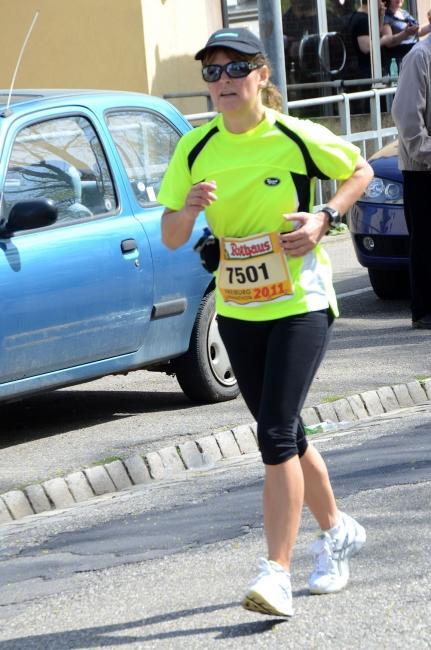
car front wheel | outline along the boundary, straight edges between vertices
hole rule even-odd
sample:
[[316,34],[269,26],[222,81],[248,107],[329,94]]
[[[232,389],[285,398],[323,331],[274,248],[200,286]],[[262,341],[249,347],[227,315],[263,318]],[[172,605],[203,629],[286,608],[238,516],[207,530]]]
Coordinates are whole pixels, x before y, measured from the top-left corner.
[[239,389],[226,350],[219,333],[215,311],[215,303],[214,290],[203,297],[196,319],[192,333],[189,350],[183,355],[173,361],[173,368],[180,386],[186,395],[193,401],[203,403],[212,403],[234,399],[239,395]]
[[379,298],[387,300],[406,299],[410,298],[410,289],[409,272],[407,268],[394,270],[390,269],[375,269],[369,268],[368,271],[370,282],[375,293]]

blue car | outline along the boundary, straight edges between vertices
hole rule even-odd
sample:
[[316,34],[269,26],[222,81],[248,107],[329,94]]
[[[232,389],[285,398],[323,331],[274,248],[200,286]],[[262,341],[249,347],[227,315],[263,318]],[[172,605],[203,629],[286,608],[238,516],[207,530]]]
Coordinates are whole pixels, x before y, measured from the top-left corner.
[[146,368],[175,374],[184,393],[196,402],[213,402],[236,398],[238,387],[219,335],[214,310],[214,279],[205,271],[193,246],[205,227],[204,215],[200,216],[189,244],[172,253],[161,244],[160,221],[163,208],[156,200],[161,180],[179,137],[192,127],[174,107],[162,99],[137,93],[90,91],[33,91],[16,91],[10,98],[0,90],[0,401],[14,400],[40,392],[83,382],[111,374]]
[[357,258],[361,265],[367,268],[371,284],[377,296],[383,299],[405,299],[410,295],[408,262],[409,256],[409,238],[404,214],[402,173],[398,168],[398,145],[396,141],[382,148],[369,160],[375,175],[365,192],[352,208],[348,217],[348,224]]

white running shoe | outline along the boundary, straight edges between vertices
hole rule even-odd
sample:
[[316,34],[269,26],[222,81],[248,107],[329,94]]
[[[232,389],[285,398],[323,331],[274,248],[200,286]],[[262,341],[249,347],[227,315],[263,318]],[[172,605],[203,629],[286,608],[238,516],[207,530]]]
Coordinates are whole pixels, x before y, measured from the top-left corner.
[[293,614],[290,575],[282,566],[273,561],[269,561],[264,558],[260,558],[258,566],[260,573],[250,587],[240,605],[245,609],[263,614],[287,617],[291,617]]
[[327,594],[340,591],[346,586],[349,579],[349,568],[348,559],[360,551],[366,540],[365,529],[351,517],[344,513],[340,513],[341,519],[339,527],[332,536],[329,532],[322,532],[312,546],[311,550],[315,560],[315,567],[309,578],[309,588],[311,594]]

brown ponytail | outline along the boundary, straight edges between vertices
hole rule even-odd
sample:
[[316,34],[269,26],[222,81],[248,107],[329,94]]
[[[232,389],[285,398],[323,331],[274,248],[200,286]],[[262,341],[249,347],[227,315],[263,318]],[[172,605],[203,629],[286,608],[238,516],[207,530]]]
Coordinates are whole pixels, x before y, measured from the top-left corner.
[[281,112],[283,108],[282,101],[282,97],[280,92],[277,86],[272,82],[268,81],[266,86],[262,90],[262,101],[264,105],[277,111]]
[[[269,79],[262,91],[262,101],[265,106],[281,112],[283,107],[282,97],[279,88],[271,81]],[[259,65],[265,65],[269,70],[269,76],[271,75],[272,71],[271,65],[267,57],[263,53],[259,53],[249,59],[251,60]]]

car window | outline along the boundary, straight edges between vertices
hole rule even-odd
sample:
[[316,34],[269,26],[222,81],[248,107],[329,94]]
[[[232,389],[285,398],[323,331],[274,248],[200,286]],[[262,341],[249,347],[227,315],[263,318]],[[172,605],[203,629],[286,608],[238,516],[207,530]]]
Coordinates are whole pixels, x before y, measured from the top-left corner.
[[23,200],[46,198],[54,201],[58,211],[58,221],[71,222],[84,219],[91,219],[112,212],[117,207],[117,201],[107,162],[100,142],[94,128],[86,118],[79,116],[74,116],[35,123],[21,130],[13,143],[4,185],[3,208],[3,216],[7,217],[14,204]]
[[144,205],[155,202],[163,176],[180,136],[170,123],[153,113],[144,111],[121,111],[107,114],[107,124],[124,165],[134,193],[140,205]]

